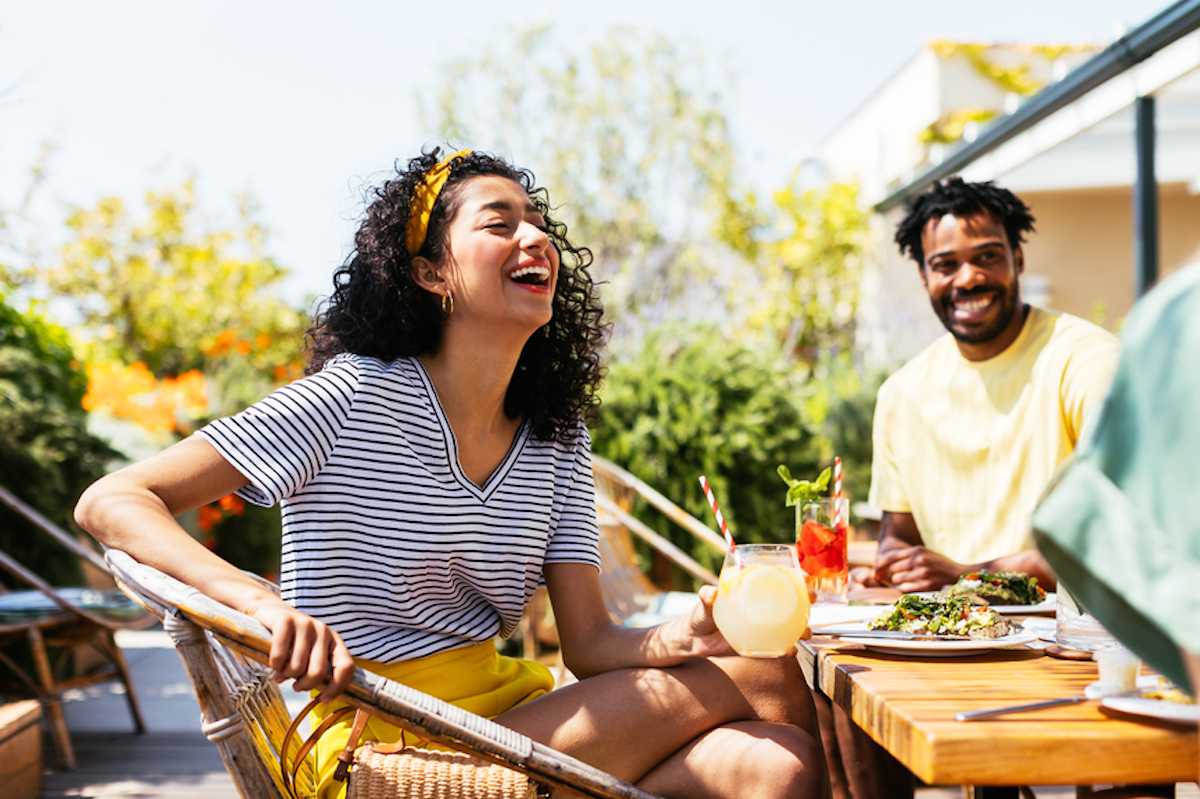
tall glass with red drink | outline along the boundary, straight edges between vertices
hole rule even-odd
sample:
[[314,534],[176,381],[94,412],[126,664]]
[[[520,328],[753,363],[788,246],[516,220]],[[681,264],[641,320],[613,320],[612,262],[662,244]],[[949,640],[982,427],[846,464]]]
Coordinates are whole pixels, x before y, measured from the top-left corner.
[[845,603],[847,599],[848,567],[848,499],[844,497],[834,498],[827,497],[799,503],[796,507],[797,547],[801,568],[805,573],[810,595],[815,601]]

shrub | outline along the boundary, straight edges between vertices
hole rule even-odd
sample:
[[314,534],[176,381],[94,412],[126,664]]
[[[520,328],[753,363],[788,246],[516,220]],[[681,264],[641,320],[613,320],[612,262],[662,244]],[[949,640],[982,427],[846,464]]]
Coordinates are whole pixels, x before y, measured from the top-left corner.
[[[592,427],[594,451],[622,466],[713,527],[712,516],[697,482],[698,474],[707,475],[738,542],[793,542],[794,510],[785,507],[785,487],[775,472],[778,464],[787,464],[796,476],[813,476],[838,453],[845,464],[846,489],[854,498],[864,498],[869,481],[871,416],[878,380],[861,376],[849,358],[831,358],[812,367],[788,361],[770,351],[734,340],[708,328],[668,328],[651,335],[636,356],[610,366],[603,391],[603,401]],[[720,567],[720,554],[653,510],[636,506],[637,516],[714,571]]]
[[[0,299],[0,483],[65,529],[69,524],[75,502],[86,487],[105,473],[108,463],[121,455],[100,438],[89,433],[81,403],[87,381],[76,361],[65,330],[32,312],[23,314]],[[0,508],[0,548],[52,583],[61,585],[81,580],[77,559],[7,508]]]

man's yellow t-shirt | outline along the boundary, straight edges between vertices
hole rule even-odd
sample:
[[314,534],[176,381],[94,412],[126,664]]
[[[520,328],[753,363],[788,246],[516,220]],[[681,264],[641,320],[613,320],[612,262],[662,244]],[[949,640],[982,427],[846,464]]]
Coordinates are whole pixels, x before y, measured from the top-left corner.
[[1104,329],[1075,317],[1031,307],[1019,336],[1005,351],[986,361],[970,362],[961,355],[951,334],[944,335],[888,378],[879,390],[874,419],[874,451],[870,502],[884,511],[912,513],[925,546],[961,563],[976,563],[1033,548],[1030,520],[1037,501],[1058,467],[1073,453],[1084,422],[1099,410],[1118,360],[1118,340]]

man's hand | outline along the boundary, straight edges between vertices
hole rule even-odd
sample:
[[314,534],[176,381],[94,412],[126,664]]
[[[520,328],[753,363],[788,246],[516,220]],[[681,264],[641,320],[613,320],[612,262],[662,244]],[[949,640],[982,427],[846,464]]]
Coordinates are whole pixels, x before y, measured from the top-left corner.
[[300,691],[321,688],[321,701],[328,702],[346,689],[352,679],[355,664],[340,636],[325,624],[304,614],[282,601],[277,600],[255,605],[248,613],[271,631],[273,638],[268,662],[278,683],[295,677],[294,689]]
[[971,566],[959,563],[919,545],[889,549],[880,555],[875,567],[875,577],[880,583],[891,586],[903,592],[928,591],[937,590],[956,581],[960,575],[971,570]]

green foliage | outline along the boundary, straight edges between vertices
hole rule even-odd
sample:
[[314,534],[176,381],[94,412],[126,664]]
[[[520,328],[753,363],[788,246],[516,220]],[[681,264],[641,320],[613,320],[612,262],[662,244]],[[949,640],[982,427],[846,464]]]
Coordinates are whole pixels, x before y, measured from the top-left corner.
[[438,135],[455,144],[488,146],[532,168],[560,206],[558,213],[569,226],[572,239],[589,247],[596,257],[596,275],[606,282],[606,312],[617,322],[679,299],[703,273],[704,264],[689,258],[685,244],[695,242],[716,226],[732,239],[746,239],[756,224],[753,201],[739,193],[734,178],[734,155],[722,88],[730,83],[711,57],[659,35],[631,28],[613,28],[586,47],[574,38],[556,37],[548,26],[520,30],[495,49],[440,66],[441,79],[425,111]]
[[[818,474],[839,454],[844,462],[844,488],[851,498],[865,498],[869,483],[871,418],[878,377],[864,377],[847,356],[826,359],[812,367],[780,359],[773,348],[756,348],[730,338],[709,327],[676,327],[651,333],[636,356],[611,365],[605,382],[602,405],[592,427],[594,451],[621,465],[699,518],[707,520],[712,515],[696,482],[698,474],[706,474],[738,541],[794,541],[793,518],[777,475],[777,464],[786,462],[798,474]],[[651,509],[637,507],[638,516],[708,567],[718,568],[721,555]]]
[[964,135],[967,125],[973,124],[981,125],[990,121],[1000,115],[999,110],[986,108],[968,107],[947,112],[918,133],[918,139],[922,145],[949,144],[959,141]]
[[784,353],[810,364],[829,354],[852,352],[859,295],[862,253],[867,231],[867,212],[860,207],[856,185],[835,183],[818,189],[802,190],[793,184],[774,193],[774,201],[782,236],[763,243],[760,267],[766,281],[762,321]]
[[[90,207],[76,209],[67,217],[68,239],[51,266],[35,271],[34,293],[71,307],[80,321],[74,332],[90,368],[88,408],[113,419],[135,422],[167,444],[212,417],[236,412],[302,373],[301,353],[308,315],[278,298],[277,291],[287,271],[266,253],[267,231],[256,221],[256,210],[248,200],[241,200],[233,223],[213,224],[199,208],[190,181],[178,187],[147,192],[141,205],[106,196]],[[278,511],[252,511],[222,520],[219,531],[194,530],[240,567],[276,573],[280,535]],[[78,411],[81,396],[74,396],[69,404]]]
[[785,503],[787,507],[792,507],[798,504],[807,503],[825,495],[829,489],[830,480],[832,473],[832,469],[826,466],[813,481],[795,479],[786,465],[780,464],[777,468],[777,472],[787,487]]
[[305,314],[272,295],[287,271],[264,253],[266,231],[254,220],[254,208],[243,201],[235,226],[211,229],[197,208],[190,182],[178,188],[146,193],[144,208],[132,209],[119,197],[104,197],[91,208],[76,209],[66,220],[71,237],[42,278],[48,295],[71,303],[82,320],[78,330],[90,342],[89,360],[115,360],[123,363],[144,362],[156,377],[176,375],[190,369],[204,369],[212,359],[211,349],[222,334],[230,330],[243,337],[265,336],[260,357],[275,366],[297,358],[307,320]]
[[239,515],[226,516],[212,528],[212,549],[217,555],[240,568],[277,580],[280,569],[281,547],[280,514],[278,508],[263,508],[248,504]]
[[[107,444],[86,431],[86,418],[80,404],[86,385],[68,341],[66,331],[32,312],[23,314],[0,300],[0,483],[62,527],[67,528],[75,502],[85,487],[104,473],[108,464],[120,455]],[[63,548],[7,509],[0,509],[0,548],[54,584],[67,584],[80,580],[77,562]]]

